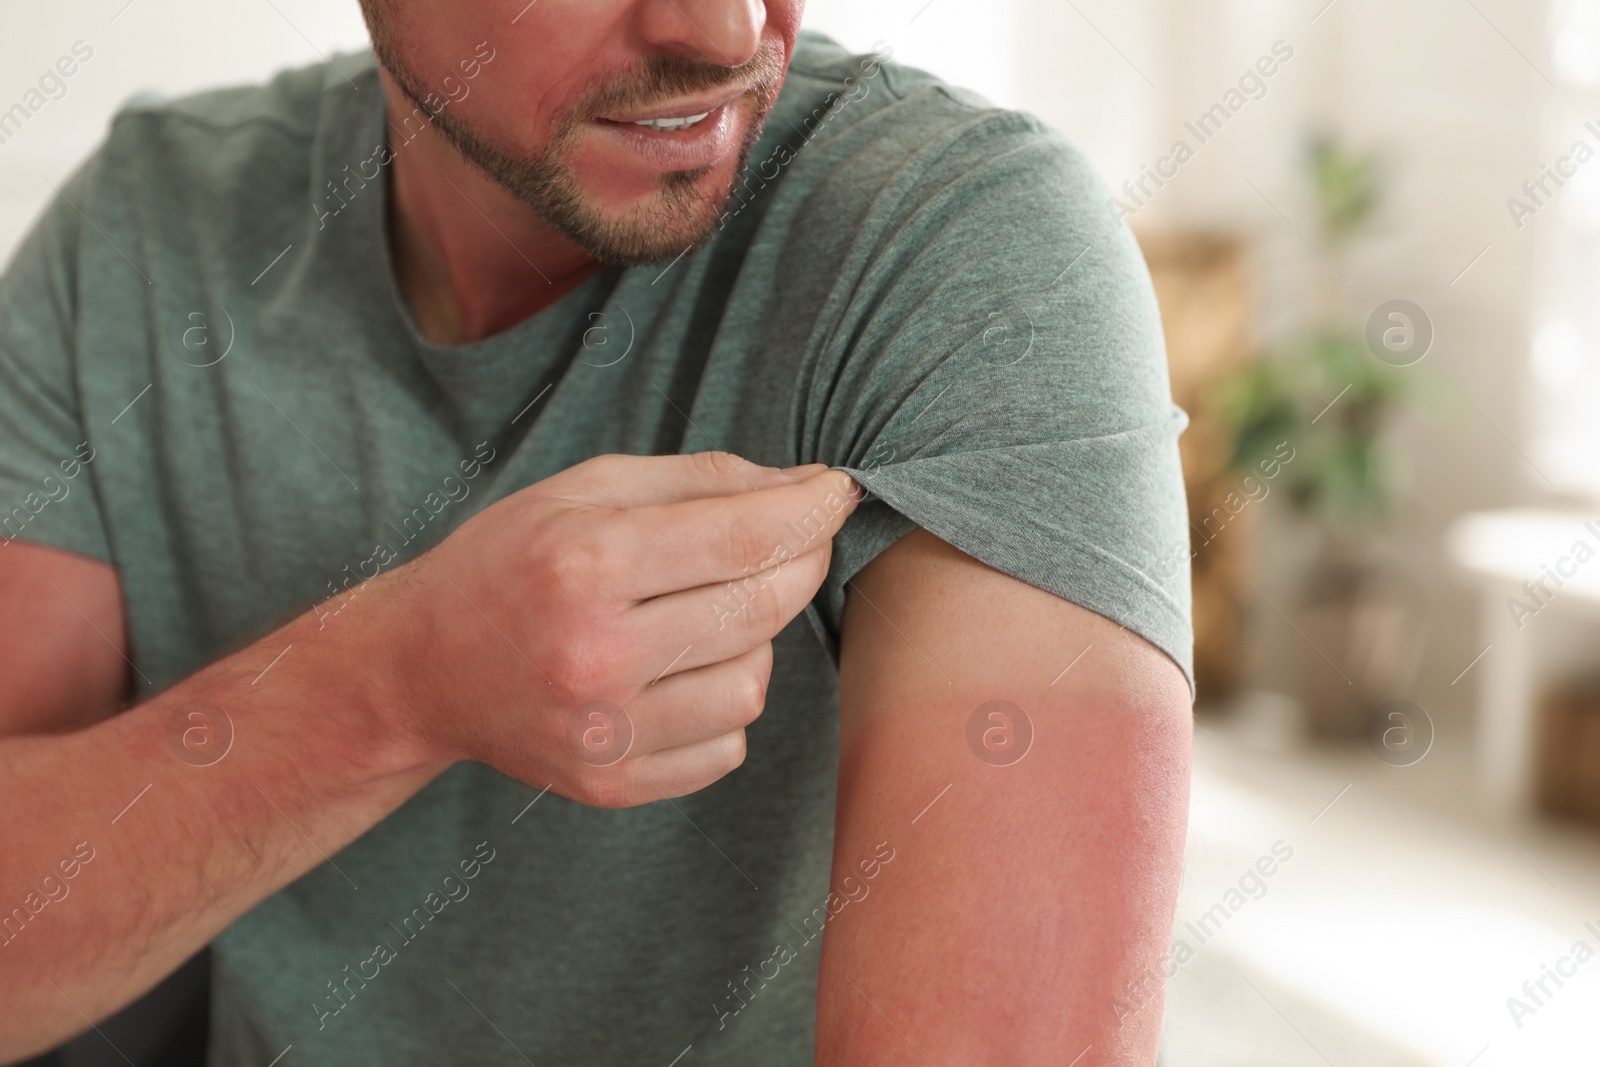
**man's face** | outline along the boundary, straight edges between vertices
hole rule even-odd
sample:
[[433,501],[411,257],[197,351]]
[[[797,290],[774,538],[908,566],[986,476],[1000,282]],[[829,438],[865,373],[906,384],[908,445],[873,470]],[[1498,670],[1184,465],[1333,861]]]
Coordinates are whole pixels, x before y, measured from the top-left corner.
[[[778,93],[799,29],[804,0],[408,0],[361,0],[379,60],[392,79],[421,108],[411,128],[428,116],[464,156],[590,254],[606,262],[633,264],[669,259],[710,236]],[[405,115],[390,115],[391,132],[401,130]],[[405,152],[397,134],[390,139],[397,154]]]

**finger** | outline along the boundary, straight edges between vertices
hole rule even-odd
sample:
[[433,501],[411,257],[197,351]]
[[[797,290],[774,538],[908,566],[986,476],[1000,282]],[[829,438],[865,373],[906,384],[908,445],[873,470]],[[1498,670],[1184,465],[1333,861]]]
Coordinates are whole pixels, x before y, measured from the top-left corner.
[[756,574],[815,550],[834,536],[860,500],[862,491],[845,472],[826,471],[801,481],[747,493],[630,509],[617,514],[609,526],[619,553],[613,573],[618,581],[612,588],[619,595],[638,600],[712,584],[737,580]]
[[705,741],[742,728],[756,720],[764,706],[773,655],[772,642],[764,642],[743,653],[725,660],[664,677],[649,685],[624,706],[633,728],[633,753],[642,754]]
[[812,464],[784,470],[760,465],[730,453],[713,451],[684,455],[648,456],[609,454],[595,457],[544,480],[545,488],[554,494],[605,507],[628,508],[665,504],[781,486],[828,469],[825,464]]
[[743,763],[747,752],[746,734],[740,729],[709,740],[650,753],[625,762],[631,792],[637,795],[636,803],[641,804],[657,800],[681,797],[700,790],[727,775]]
[[622,637],[633,648],[652,648],[650,675],[636,684],[644,684],[733,658],[773,639],[810,602],[826,576],[831,558],[831,541],[795,560],[737,582],[706,586],[654,598],[624,611]]

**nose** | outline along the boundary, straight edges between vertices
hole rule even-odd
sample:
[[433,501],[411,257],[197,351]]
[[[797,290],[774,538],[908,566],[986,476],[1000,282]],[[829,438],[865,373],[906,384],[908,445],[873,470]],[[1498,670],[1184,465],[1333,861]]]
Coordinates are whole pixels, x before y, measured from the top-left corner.
[[645,0],[638,22],[639,33],[652,45],[687,57],[728,66],[739,66],[750,60],[759,48],[767,17],[765,0]]

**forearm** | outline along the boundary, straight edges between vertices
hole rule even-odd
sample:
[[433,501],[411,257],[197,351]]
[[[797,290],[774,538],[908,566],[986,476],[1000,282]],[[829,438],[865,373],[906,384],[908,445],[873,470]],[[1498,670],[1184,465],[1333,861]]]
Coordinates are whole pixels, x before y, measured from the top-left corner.
[[[388,712],[399,703],[387,664],[397,638],[347,619],[323,629],[311,612],[122,715],[75,734],[0,740],[0,1024],[0,1062],[48,1047],[141,994],[258,901],[330,857],[420,789],[446,765],[418,763],[387,730]],[[232,727],[231,746],[217,759],[225,731],[214,712],[210,723],[187,716],[195,700],[221,707]]]

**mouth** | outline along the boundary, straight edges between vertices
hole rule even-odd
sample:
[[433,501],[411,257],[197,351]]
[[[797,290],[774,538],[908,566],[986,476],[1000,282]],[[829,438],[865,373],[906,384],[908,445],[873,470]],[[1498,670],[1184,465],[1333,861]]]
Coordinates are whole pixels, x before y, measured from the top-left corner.
[[601,115],[599,121],[623,125],[630,124],[661,132],[673,132],[690,128],[700,124],[717,111],[733,103],[751,91],[747,88],[729,89],[725,88],[717,91],[648,106],[644,108]]
[[756,109],[753,91],[742,88],[649,105],[636,110],[607,114],[594,118],[589,124],[612,159],[636,173],[641,170],[656,174],[703,170],[714,167],[735,154]]
[[691,128],[704,120],[710,115],[710,110],[696,115],[673,117],[654,118],[639,120],[633,120],[633,124],[661,132],[669,132]]

